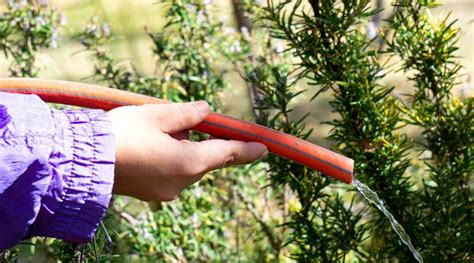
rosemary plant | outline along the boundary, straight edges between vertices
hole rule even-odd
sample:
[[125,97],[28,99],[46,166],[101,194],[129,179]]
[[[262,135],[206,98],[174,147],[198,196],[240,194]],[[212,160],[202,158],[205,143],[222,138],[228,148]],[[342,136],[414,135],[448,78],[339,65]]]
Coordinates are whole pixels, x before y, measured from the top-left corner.
[[13,59],[9,69],[11,75],[21,77],[35,77],[39,75],[38,65],[35,65],[36,57],[36,53],[43,48],[55,48],[58,44],[58,28],[66,22],[65,18],[52,8],[47,8],[46,4],[30,4],[26,1],[17,1],[9,0],[8,5],[9,11],[0,16],[0,48],[6,57],[12,57]]
[[[392,88],[381,85],[379,81],[382,76],[382,66],[378,63],[376,50],[371,50],[368,39],[358,26],[367,18],[376,12],[369,7],[370,1],[361,1],[309,1],[310,8],[303,8],[303,1],[285,1],[280,3],[268,2],[269,8],[264,19],[271,21],[274,37],[286,40],[290,51],[302,61],[298,65],[301,70],[300,76],[308,78],[311,84],[318,90],[313,97],[317,96],[323,92],[331,90],[335,99],[329,102],[335,112],[339,113],[341,118],[328,122],[333,128],[329,137],[337,143],[337,149],[355,160],[356,178],[366,183],[379,192],[389,208],[401,222],[406,223],[403,211],[406,207],[401,200],[406,204],[412,195],[409,181],[403,176],[409,161],[405,158],[407,145],[406,140],[401,134],[396,132],[399,119],[397,102],[389,95]],[[321,218],[323,227],[328,224],[327,216],[333,208],[335,218],[331,222],[331,227],[339,226],[342,240],[349,240],[348,244],[341,247],[339,239],[330,238],[320,246],[327,246],[315,250],[306,258],[307,252],[300,255],[304,259],[318,258],[323,261],[342,260],[350,250],[362,259],[380,260],[396,253],[406,254],[383,216],[376,211],[372,211],[372,219],[368,225],[374,231],[366,246],[360,247],[363,237],[356,225],[360,225],[361,218],[357,216],[345,224],[339,216],[353,214],[341,201],[335,203],[338,208],[326,205]],[[320,232],[314,232],[313,238],[305,240],[309,244],[317,244],[316,240],[323,238],[329,229],[324,229]],[[321,188],[322,182],[318,183],[309,189]],[[333,253],[339,249],[343,250],[342,254]],[[327,248],[332,242],[337,242],[331,247]],[[335,183],[328,181],[327,185]],[[337,256],[330,259],[330,255]]]
[[474,101],[472,97],[460,98],[453,94],[453,89],[457,83],[461,66],[457,60],[456,45],[460,35],[459,30],[455,25],[455,21],[449,21],[449,16],[438,22],[430,16],[429,10],[438,4],[434,1],[396,1],[399,10],[390,25],[394,33],[392,39],[388,41],[390,51],[402,58],[401,68],[406,72],[412,69],[413,73],[408,79],[414,84],[414,91],[409,104],[405,109],[408,116],[407,123],[418,126],[422,129],[423,140],[417,142],[421,152],[428,156],[425,161],[427,176],[423,177],[422,189],[418,194],[419,202],[411,204],[417,207],[416,219],[424,223],[415,225],[414,235],[421,245],[423,255],[428,262],[443,261],[448,262],[463,261],[467,262],[473,260],[472,248],[474,244],[472,209],[473,205],[472,182],[474,171]]
[[87,51],[91,53],[91,57],[94,61],[94,73],[92,77],[99,82],[105,83],[110,87],[118,89],[122,89],[151,96],[160,97],[162,96],[162,82],[154,76],[143,76],[132,66],[131,70],[127,69],[125,66],[119,65],[112,56],[107,53],[106,46],[111,40],[111,30],[109,25],[105,22],[100,23],[98,17],[93,17],[83,32],[76,37],[81,43]]
[[[288,212],[286,221],[277,228],[286,233],[286,238],[280,242],[282,247],[291,244],[291,257],[300,261],[311,261],[317,258],[326,261],[333,261],[342,260],[350,251],[355,250],[358,243],[352,240],[362,240],[363,228],[355,225],[361,218],[361,212],[352,213],[352,201],[347,209],[342,198],[336,194],[331,196],[329,186],[332,181],[300,165],[277,156],[271,156],[266,159],[270,167],[267,172],[270,177],[272,186],[276,189],[280,189],[280,199],[283,204],[288,201],[288,191],[282,191],[285,185],[289,186],[290,192],[296,195],[295,205]],[[304,92],[295,86],[297,80],[290,77],[292,65],[278,60],[278,55],[271,52],[266,52],[256,59],[257,63],[247,67],[247,81],[258,90],[258,96],[254,104],[258,113],[257,121],[262,124],[274,128],[301,138],[307,139],[312,130],[306,130],[303,121],[307,115],[295,121],[290,118],[293,101]],[[329,231],[335,236],[346,237],[340,240],[333,239],[333,236],[325,236]],[[282,248],[274,249],[278,252]],[[314,241],[319,238],[319,242]]]
[[178,0],[174,1],[163,1],[169,5],[167,23],[163,32],[155,33],[148,32],[154,43],[154,53],[158,58],[157,63],[160,67],[163,75],[168,81],[182,88],[185,92],[178,96],[179,100],[190,101],[206,99],[214,109],[218,108],[219,102],[218,94],[226,88],[227,84],[223,79],[225,71],[219,70],[216,66],[219,59],[234,60],[245,54],[247,47],[241,46],[237,36],[228,30],[223,23],[213,18],[211,11],[211,1],[195,1]]
[[[153,52],[157,58],[159,77],[151,76],[141,76],[136,70],[132,72],[118,66],[112,57],[106,53],[104,45],[110,38],[108,26],[93,21],[79,37],[86,49],[90,51],[95,62],[95,78],[106,83],[111,87],[134,91],[175,101],[207,100],[215,110],[218,106],[218,95],[227,85],[223,79],[223,72],[215,66],[215,60],[224,55],[215,43],[222,31],[221,24],[212,21],[208,5],[179,0],[168,3],[167,24],[161,33],[147,32],[154,44]],[[115,228],[122,241],[116,241],[117,249],[114,253],[127,254],[130,259],[149,260],[159,258],[165,261],[208,260],[221,260],[231,257],[232,251],[224,237],[224,232],[231,219],[229,213],[216,207],[225,207],[229,202],[229,198],[221,188],[217,187],[220,176],[218,171],[214,176],[210,176],[182,193],[179,200],[161,204],[153,211],[144,203],[143,212],[138,213],[136,221],[126,216],[120,221],[122,228]],[[116,213],[125,208],[126,203],[117,200]],[[196,140],[201,136],[194,136]]]

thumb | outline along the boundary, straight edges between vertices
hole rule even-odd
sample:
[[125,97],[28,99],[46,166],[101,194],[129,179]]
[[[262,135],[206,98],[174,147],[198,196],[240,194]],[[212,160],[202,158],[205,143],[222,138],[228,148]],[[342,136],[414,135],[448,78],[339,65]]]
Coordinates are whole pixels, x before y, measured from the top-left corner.
[[163,132],[170,134],[174,134],[193,127],[203,121],[210,111],[208,103],[204,101],[197,101],[195,102],[187,103],[183,103],[163,104],[159,106],[162,106],[160,114],[163,118],[160,118],[160,126]]
[[213,139],[187,145],[189,151],[194,158],[195,166],[200,168],[202,173],[232,165],[247,164],[255,161],[267,155],[268,151],[264,144],[253,142],[246,142],[230,140]]

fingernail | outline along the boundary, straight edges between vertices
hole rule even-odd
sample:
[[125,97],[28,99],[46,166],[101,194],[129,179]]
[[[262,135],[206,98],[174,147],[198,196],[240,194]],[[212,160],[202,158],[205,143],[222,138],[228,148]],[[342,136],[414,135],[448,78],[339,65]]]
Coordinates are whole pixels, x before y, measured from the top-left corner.
[[207,102],[202,100],[198,101],[196,101],[191,103],[198,111],[204,115],[207,115],[209,112],[209,106]]
[[265,150],[259,155],[258,159],[259,159],[263,158],[267,156],[269,152],[267,148],[265,146]]
[[268,150],[266,150],[260,155],[259,159],[266,157],[268,154],[269,153]]
[[253,152],[256,153],[260,152],[259,155],[256,156],[256,159],[260,159],[263,158],[268,155],[269,152],[267,147],[264,144],[255,142],[250,142],[247,144],[252,145],[253,149]]

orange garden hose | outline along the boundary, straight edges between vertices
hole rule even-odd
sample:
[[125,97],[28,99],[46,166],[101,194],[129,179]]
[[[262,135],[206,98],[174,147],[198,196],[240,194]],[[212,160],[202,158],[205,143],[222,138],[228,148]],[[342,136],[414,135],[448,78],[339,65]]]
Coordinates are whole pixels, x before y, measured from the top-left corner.
[[[349,184],[352,184],[353,160],[293,136],[259,125],[216,113],[210,113],[203,122],[194,127],[193,130],[222,138],[244,141],[251,141],[263,143],[273,153],[319,171],[326,175]],[[122,106],[163,103],[167,101],[125,91],[87,84],[66,81],[20,78],[0,78],[0,91],[25,94],[35,94],[41,97],[44,101],[107,110]]]

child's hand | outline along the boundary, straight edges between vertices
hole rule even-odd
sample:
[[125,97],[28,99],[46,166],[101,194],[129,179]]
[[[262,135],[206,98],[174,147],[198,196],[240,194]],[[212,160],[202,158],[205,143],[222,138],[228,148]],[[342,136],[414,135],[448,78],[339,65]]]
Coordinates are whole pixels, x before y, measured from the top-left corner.
[[174,104],[162,104],[125,107],[118,108],[107,112],[112,122],[116,140],[116,156],[114,194],[128,195],[143,200],[160,200],[165,201],[175,199],[185,187],[199,180],[206,172],[231,165],[249,163],[263,157],[267,154],[267,149],[263,144],[251,142],[230,141],[217,139],[211,139],[200,142],[192,142],[188,140],[188,130],[202,121],[209,114],[209,106],[204,100],[192,103]]

